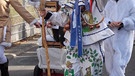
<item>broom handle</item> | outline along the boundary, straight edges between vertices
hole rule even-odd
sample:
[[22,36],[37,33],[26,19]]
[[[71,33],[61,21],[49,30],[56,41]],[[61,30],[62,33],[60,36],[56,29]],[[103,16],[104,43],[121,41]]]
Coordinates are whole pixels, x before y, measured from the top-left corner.
[[[49,59],[49,54],[48,54],[48,46],[47,46],[47,42],[46,42],[46,31],[45,31],[45,24],[46,24],[46,21],[44,20],[44,17],[42,17],[42,45],[45,48],[45,53],[46,53],[46,63],[47,63],[47,76],[51,76],[51,74],[50,74],[50,59]],[[44,9],[45,8],[45,0],[40,0],[40,9]],[[45,21],[45,22],[44,21]]]

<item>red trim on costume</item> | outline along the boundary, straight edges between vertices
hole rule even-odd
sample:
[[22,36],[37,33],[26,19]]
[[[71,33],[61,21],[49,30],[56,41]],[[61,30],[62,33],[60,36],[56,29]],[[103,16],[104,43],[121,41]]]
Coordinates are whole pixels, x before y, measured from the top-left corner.
[[90,0],[90,11],[92,14],[92,6],[93,0]]

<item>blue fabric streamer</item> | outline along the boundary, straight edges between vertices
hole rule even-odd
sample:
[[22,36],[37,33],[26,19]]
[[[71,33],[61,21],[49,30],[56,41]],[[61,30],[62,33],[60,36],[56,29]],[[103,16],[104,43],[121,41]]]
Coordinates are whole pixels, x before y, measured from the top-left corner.
[[76,45],[76,40],[77,36],[76,38],[77,29],[75,28],[73,28],[74,18],[75,12],[73,11],[71,19],[72,19],[70,25],[70,29],[71,35],[70,33],[71,37],[70,41],[71,39],[70,44],[71,47],[75,47]]
[[[81,18],[81,10],[79,4],[78,6],[79,0],[76,0],[73,13],[72,16],[72,21],[71,25],[72,23],[71,28],[71,39],[70,46],[72,47],[76,46],[76,42],[77,40],[78,50],[78,55],[79,57],[82,56],[82,52],[83,54],[82,49],[83,49],[82,42],[82,31]],[[76,26],[76,27],[73,26],[77,25]]]
[[85,0],[85,8],[88,12],[90,9],[90,5],[88,1],[89,0]]

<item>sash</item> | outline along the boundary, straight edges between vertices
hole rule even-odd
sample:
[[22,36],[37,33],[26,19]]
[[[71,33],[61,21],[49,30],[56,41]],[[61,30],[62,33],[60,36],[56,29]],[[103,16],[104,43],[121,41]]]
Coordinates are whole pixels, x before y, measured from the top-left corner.
[[71,47],[75,47],[77,42],[78,47],[78,55],[79,57],[82,56],[82,47],[83,49],[82,42],[82,31],[81,18],[81,10],[79,4],[78,6],[79,0],[76,0],[73,11],[72,16],[71,30],[71,40],[70,45]]

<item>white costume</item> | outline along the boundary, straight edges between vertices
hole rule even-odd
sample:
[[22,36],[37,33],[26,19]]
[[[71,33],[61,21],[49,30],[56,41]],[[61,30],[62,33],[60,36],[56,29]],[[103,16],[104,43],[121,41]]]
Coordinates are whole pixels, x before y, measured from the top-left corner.
[[[102,75],[103,59],[103,54],[102,41],[107,38],[113,35],[113,32],[108,28],[104,22],[102,22],[99,24],[100,26],[99,28],[95,28],[92,30],[86,30],[90,28],[88,26],[87,29],[84,29],[83,34],[82,40],[83,42],[83,55],[80,57],[78,57],[78,53],[77,52],[78,48],[76,47],[72,49],[69,45],[69,47],[67,51],[66,60],[67,62],[70,61],[69,63],[71,62],[73,66],[71,69],[72,69],[72,72],[70,73],[68,73],[68,67],[66,67],[65,71],[65,75],[63,76],[66,76],[72,73],[73,74],[74,72],[74,76],[100,76]],[[53,25],[57,25],[64,26],[68,21],[70,15],[72,14],[73,10],[74,9],[68,8],[69,7],[73,7],[75,2],[73,1],[66,4],[65,5],[66,7],[62,8],[62,11],[52,13],[52,15],[49,19],[49,21],[51,21]],[[95,20],[95,22],[98,22],[103,18],[99,10],[102,8],[98,8],[97,10],[97,7],[102,7],[100,6],[95,5],[100,3],[100,1],[102,2],[102,0],[98,0],[97,1],[93,0],[93,4],[92,13],[93,17]],[[85,4],[83,2],[80,0],[79,4],[80,6]],[[83,17],[89,19],[90,19],[90,17],[84,14]],[[77,24],[72,24],[75,25]],[[95,3],[96,2],[98,3]]]
[[[46,41],[55,41],[55,40],[52,34],[49,30],[46,30],[46,34],[48,32],[50,33],[46,35]],[[40,46],[42,46],[42,38],[41,36],[38,40],[39,43],[37,44]],[[55,26],[51,28],[58,29],[59,29],[59,26]],[[39,21],[41,25],[42,23],[42,17],[40,17],[40,21]],[[45,28],[47,29],[46,26]]]
[[108,25],[109,20],[110,22],[115,21],[117,22],[120,21],[123,23],[123,26],[119,31],[117,27],[112,28],[111,27],[112,31],[116,34],[110,38],[106,40],[105,41],[105,58],[106,68],[109,74],[109,76],[125,76],[124,73],[125,73],[125,69],[131,57],[133,45],[134,36],[135,22],[135,0],[120,0],[117,2],[114,0],[110,0],[109,2],[108,0],[107,6],[106,4],[104,15],[105,13],[105,21]]

